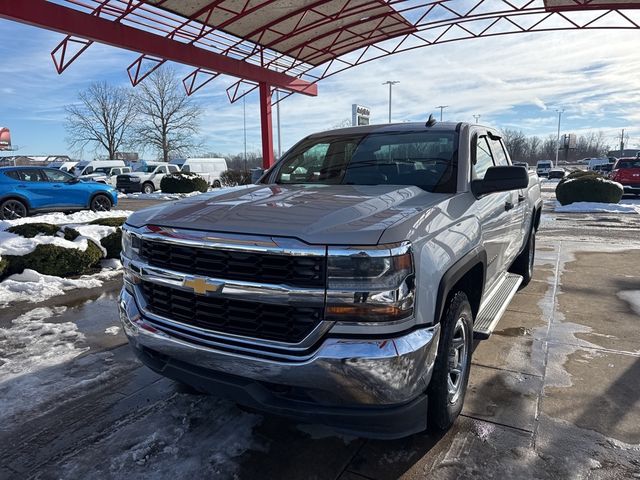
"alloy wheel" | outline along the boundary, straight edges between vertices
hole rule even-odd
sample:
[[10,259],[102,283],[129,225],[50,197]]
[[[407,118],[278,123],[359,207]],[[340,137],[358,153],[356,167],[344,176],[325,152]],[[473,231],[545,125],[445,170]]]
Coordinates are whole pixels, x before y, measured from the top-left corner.
[[9,200],[4,202],[2,206],[2,218],[9,220],[11,220],[25,217],[27,213],[25,206],[20,202],[16,200]]
[[467,345],[467,332],[465,326],[465,319],[459,318],[456,323],[454,330],[448,357],[448,391],[450,404],[456,403],[463,389],[467,367],[469,353]]

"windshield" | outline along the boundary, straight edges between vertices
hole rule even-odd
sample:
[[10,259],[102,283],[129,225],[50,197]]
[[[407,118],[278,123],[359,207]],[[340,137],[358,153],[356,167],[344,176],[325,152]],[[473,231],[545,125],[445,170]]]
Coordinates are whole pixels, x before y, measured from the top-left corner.
[[453,131],[413,131],[344,135],[329,135],[306,139],[294,147],[286,156],[276,169],[275,183],[286,184],[335,184],[358,185],[414,185],[429,191],[450,193],[455,191],[457,164],[457,133]]
[[134,170],[137,172],[148,173],[152,173],[155,171],[156,167],[155,165],[143,165],[138,167]]
[[109,174],[111,170],[114,167],[98,167],[100,168],[96,168],[93,173],[96,173]]
[[640,168],[640,158],[636,160],[620,160],[616,166],[616,168]]

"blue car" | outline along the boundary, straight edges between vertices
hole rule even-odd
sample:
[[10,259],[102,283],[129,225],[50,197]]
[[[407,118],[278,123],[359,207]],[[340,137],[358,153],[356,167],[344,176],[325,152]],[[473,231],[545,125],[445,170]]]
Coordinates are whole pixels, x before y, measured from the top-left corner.
[[82,182],[74,176],[66,172],[51,168],[29,167],[5,167],[0,169],[0,219],[9,220],[24,217],[34,213],[52,211],[70,211],[90,209],[94,211],[107,211],[117,204],[117,193],[115,189],[102,183],[92,182]]

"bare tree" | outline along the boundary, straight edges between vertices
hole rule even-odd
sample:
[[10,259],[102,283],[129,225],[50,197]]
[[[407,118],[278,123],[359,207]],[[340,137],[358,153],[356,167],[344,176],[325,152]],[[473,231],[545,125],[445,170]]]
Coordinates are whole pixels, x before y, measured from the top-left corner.
[[187,96],[180,84],[174,71],[167,68],[160,68],[151,74],[140,86],[140,90],[136,95],[136,100],[139,117],[139,123],[136,129],[136,142],[157,152],[162,161],[168,161],[173,157],[186,154],[200,145],[194,140],[199,130],[199,119],[203,110]]
[[128,143],[136,113],[132,96],[125,88],[111,86],[105,82],[94,83],[86,90],[79,94],[79,103],[66,106],[66,117],[67,143],[72,150],[80,150],[90,145],[97,149],[104,148],[107,152],[110,159],[114,158],[117,151]]

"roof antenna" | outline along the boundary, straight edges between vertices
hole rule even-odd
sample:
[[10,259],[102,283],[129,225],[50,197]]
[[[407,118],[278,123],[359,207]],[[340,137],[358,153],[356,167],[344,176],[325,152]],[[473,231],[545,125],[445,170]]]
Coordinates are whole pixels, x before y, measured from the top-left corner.
[[435,125],[436,123],[436,121],[433,115],[434,114],[430,114],[428,119],[425,125],[427,126],[425,127],[431,127]]

